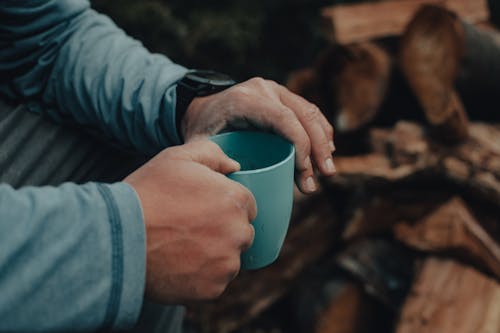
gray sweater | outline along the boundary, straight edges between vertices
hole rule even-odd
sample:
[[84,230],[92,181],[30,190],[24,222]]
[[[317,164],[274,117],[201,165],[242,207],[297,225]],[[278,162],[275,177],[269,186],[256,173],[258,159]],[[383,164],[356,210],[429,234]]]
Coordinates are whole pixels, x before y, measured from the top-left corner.
[[[119,329],[132,326],[138,317],[143,299],[145,279],[145,232],[140,203],[133,189],[125,183],[106,184],[92,183],[81,185],[67,183],[57,187],[25,187],[17,190],[5,184],[0,184],[0,332],[86,331],[104,328]],[[93,11],[86,0],[0,0],[0,97],[24,102],[32,112],[45,114],[57,121],[70,121],[93,129],[113,141],[148,154],[154,153],[167,146],[180,143],[175,127],[175,84],[185,74],[186,69],[173,63],[166,57],[149,53],[140,43],[128,37],[106,17]]]

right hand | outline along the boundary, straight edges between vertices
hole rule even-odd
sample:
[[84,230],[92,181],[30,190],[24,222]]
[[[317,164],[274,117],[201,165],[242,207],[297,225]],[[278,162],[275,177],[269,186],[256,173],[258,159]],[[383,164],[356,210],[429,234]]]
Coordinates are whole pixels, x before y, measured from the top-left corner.
[[251,245],[254,235],[254,229],[250,222],[256,217],[256,203],[251,193],[243,186],[223,175],[239,170],[239,164],[225,155],[215,143],[207,140],[198,140],[182,145],[166,149],[123,180],[134,188],[141,201],[146,225],[147,245],[146,293],[148,297],[165,303],[183,303],[200,300],[208,300],[218,297],[234,277],[238,274],[240,267],[240,253]]

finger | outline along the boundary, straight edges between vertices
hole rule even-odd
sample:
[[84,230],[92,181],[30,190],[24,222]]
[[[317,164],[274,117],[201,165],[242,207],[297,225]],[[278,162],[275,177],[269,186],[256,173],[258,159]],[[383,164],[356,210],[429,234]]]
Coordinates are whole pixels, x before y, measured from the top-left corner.
[[260,125],[271,129],[275,132],[286,138],[294,144],[296,152],[295,161],[297,175],[296,180],[298,186],[302,192],[308,193],[316,191],[317,187],[310,156],[311,149],[309,136],[293,111],[286,106],[278,102],[272,103],[260,101],[256,101],[254,105],[253,121]]
[[[288,96],[295,101],[298,105],[302,105],[304,110],[309,108],[316,109],[320,112],[318,114],[318,119],[329,141],[329,145],[332,152],[335,151],[334,138],[334,129],[333,127],[318,107],[301,96],[292,92],[285,87],[276,83],[279,87],[280,92],[280,96]],[[291,102],[294,103],[294,101]]]
[[244,231],[245,234],[244,237],[243,241],[241,243],[241,251],[243,252],[249,249],[253,243],[253,242],[255,235],[255,230],[252,224],[248,224]]
[[310,103],[301,97],[290,92],[286,88],[282,87],[280,97],[281,101],[294,112],[310,138],[312,154],[314,161],[321,173],[325,175],[333,175],[336,171],[332,157],[333,133],[333,129],[319,109],[314,104]]
[[336,149],[334,141],[334,129],[330,122],[327,119],[321,110],[320,111],[320,118],[322,119],[321,123],[324,130],[329,140],[329,146],[331,153],[335,152]]
[[183,145],[172,148],[172,150],[177,149],[177,151],[173,152],[170,157],[186,159],[206,166],[214,171],[224,174],[235,172],[240,170],[240,164],[236,161],[228,157],[217,144],[207,139],[200,139],[191,141]]
[[241,184],[237,182],[231,180],[234,184],[234,185],[238,187],[237,191],[235,194],[235,200],[237,200],[237,204],[239,207],[247,212],[247,217],[249,222],[255,220],[257,213],[257,206],[255,198],[250,190]]

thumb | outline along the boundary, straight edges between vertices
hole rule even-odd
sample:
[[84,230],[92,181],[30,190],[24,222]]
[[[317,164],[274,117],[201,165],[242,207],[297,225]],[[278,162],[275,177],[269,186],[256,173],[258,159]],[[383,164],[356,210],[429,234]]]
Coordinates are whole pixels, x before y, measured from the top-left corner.
[[184,145],[185,151],[188,152],[188,158],[193,161],[206,166],[214,171],[224,174],[235,172],[240,170],[240,164],[226,155],[218,145],[207,139],[201,139],[197,140],[194,140]]

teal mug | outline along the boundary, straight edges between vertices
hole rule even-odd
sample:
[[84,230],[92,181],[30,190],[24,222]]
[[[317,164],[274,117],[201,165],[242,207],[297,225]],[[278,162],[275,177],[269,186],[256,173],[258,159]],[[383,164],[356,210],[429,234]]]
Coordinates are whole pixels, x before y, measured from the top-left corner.
[[241,170],[228,175],[229,178],[243,185],[251,191],[255,198],[257,206],[257,217],[252,223],[255,230],[255,236],[252,246],[241,255],[241,269],[254,269],[261,268],[270,264],[276,260],[283,244],[289,225],[293,204],[294,162],[295,150],[293,145],[282,137],[273,134],[261,132],[239,131],[220,134],[209,138],[214,142],[231,158],[239,162],[241,166]]

